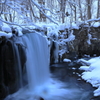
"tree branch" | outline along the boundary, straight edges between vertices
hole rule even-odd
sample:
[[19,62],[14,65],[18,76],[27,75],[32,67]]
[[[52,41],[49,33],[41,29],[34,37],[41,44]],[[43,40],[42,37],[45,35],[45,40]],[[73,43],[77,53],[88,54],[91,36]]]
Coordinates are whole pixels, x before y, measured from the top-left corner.
[[33,4],[43,13],[46,18],[47,18],[52,22],[58,25],[58,23],[53,20],[48,16],[46,15],[39,4],[38,4],[33,0],[32,0]]

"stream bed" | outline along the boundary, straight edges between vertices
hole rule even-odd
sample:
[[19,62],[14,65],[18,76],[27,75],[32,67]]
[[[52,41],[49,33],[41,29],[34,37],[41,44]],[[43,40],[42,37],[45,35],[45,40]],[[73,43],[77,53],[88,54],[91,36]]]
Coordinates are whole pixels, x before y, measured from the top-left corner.
[[100,100],[100,97],[94,97],[93,92],[95,89],[96,88],[93,88],[91,84],[85,82],[81,77],[82,70],[81,72],[79,69],[80,65],[75,62],[70,62],[72,63],[66,63],[52,64],[50,68],[51,74],[52,72],[52,77],[61,81],[65,83],[66,85],[65,89],[66,88],[70,90],[68,91],[72,93],[68,95],[67,94],[63,97],[67,98],[64,100]]
[[28,85],[25,87],[24,87],[15,93],[11,95],[10,95],[3,100],[100,100],[100,97],[94,97],[93,92],[96,89],[94,88],[93,88],[91,84],[85,82],[81,77],[82,72],[83,71],[79,70],[80,64],[77,64],[75,60],[75,62],[67,63],[52,64],[50,67],[50,76],[51,76],[49,80],[44,84],[39,85],[41,86],[36,87],[36,90],[34,90],[30,91],[28,87]]

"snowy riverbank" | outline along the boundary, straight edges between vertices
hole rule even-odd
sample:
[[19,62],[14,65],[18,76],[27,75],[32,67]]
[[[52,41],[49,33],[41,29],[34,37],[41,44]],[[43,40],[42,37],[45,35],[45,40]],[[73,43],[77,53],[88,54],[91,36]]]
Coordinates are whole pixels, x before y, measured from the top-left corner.
[[80,67],[80,70],[84,70],[84,72],[82,74],[82,79],[86,80],[86,82],[88,82],[92,84],[92,86],[97,88],[94,92],[94,96],[100,96],[100,57],[94,57],[96,58],[91,58],[91,59],[87,61],[82,59],[78,60],[84,63],[84,65]]

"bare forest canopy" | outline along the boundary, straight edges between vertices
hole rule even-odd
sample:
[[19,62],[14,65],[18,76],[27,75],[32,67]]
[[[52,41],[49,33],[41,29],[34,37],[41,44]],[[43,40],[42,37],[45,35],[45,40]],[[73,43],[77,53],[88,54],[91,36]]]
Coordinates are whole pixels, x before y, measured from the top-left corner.
[[76,22],[74,23],[83,22],[92,19],[100,19],[100,0],[0,0],[0,25],[2,25],[2,22],[12,25],[18,25],[22,26],[27,25],[35,25],[35,23],[39,23],[41,22],[48,23],[52,22],[56,24],[63,23],[69,23]]

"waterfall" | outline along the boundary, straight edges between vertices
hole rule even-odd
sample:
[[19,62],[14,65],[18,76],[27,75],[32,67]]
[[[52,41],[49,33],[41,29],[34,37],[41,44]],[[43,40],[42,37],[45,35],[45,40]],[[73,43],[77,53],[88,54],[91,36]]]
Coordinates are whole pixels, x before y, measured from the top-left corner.
[[[23,77],[27,79],[28,84],[24,85],[24,87],[23,87],[16,92],[12,94],[7,96],[4,100],[42,100],[39,98],[43,98],[45,100],[61,100],[65,95],[67,92],[69,96],[69,91],[63,88],[64,84],[62,82],[55,80],[54,80],[50,77],[49,64],[49,50],[48,46],[47,41],[44,35],[37,33],[26,33],[16,41],[16,45],[17,44],[23,47],[25,51],[26,57],[24,56],[20,57],[20,54],[22,54],[19,49],[17,51],[19,50],[19,53],[16,53],[19,55],[20,59],[24,59],[24,57],[26,58],[25,65],[23,69],[24,69],[24,72],[28,73]],[[19,70],[19,67],[18,68]],[[21,71],[20,72],[21,74]]]
[[46,39],[43,39],[45,38],[41,35],[37,33],[27,33],[29,34],[25,34],[22,38],[24,39],[22,39],[24,44],[26,47],[26,55],[27,57],[26,66],[28,81],[29,88],[30,90],[34,90],[37,86],[43,85],[49,78],[49,58],[48,47]]
[[24,89],[27,85],[27,90],[31,91],[31,92],[35,91],[40,93],[46,85],[46,84],[50,78],[49,65],[49,53],[47,41],[44,35],[43,34],[35,33],[27,33],[20,37],[15,36],[15,35],[11,38],[10,39],[6,39],[6,38],[0,42],[0,78],[0,89],[2,90],[0,93],[0,100],[4,98],[5,96],[9,95],[5,100],[9,100],[13,97],[9,98],[10,95],[11,94],[21,89]]

